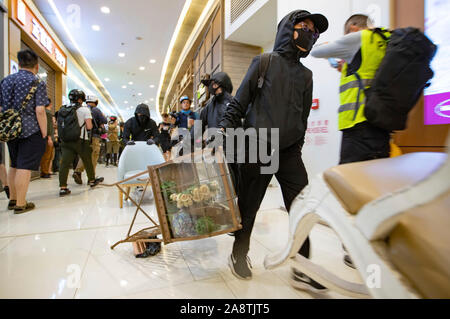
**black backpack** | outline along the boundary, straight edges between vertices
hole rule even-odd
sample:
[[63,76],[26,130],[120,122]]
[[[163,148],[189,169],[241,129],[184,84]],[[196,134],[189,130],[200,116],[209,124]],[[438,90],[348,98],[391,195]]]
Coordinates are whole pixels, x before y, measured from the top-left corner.
[[[434,74],[430,67],[430,63],[436,53],[437,47],[418,29],[410,27],[408,28],[393,30],[390,40],[386,38],[380,28],[373,31],[379,34],[388,42],[386,54],[381,63],[370,88],[365,90],[366,98],[364,115],[370,123],[380,128],[390,131],[402,130],[406,128],[407,118],[408,114],[418,101],[425,87],[429,86],[428,81],[432,78]],[[364,88],[360,79],[360,86],[363,90]]]
[[70,105],[66,105],[62,106],[58,113],[58,122],[57,120],[58,128],[58,135],[62,142],[74,142],[80,140],[81,130],[85,125],[84,123],[80,128],[77,115],[77,109],[81,106],[76,104],[72,104]]

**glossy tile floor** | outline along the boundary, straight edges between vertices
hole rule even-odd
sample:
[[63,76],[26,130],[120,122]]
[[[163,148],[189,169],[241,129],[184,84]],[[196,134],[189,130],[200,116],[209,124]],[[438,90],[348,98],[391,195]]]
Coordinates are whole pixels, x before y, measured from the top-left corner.
[[[38,208],[25,215],[16,215],[6,210],[7,202],[4,192],[0,196],[0,298],[270,298],[346,298],[333,292],[320,295],[311,294],[289,287],[289,266],[270,271],[265,270],[262,263],[265,255],[284,246],[288,224],[288,214],[279,208],[283,205],[279,187],[270,187],[257,218],[252,237],[250,255],[253,265],[254,278],[250,281],[239,281],[231,274],[227,265],[227,260],[234,239],[227,235],[202,240],[169,244],[156,256],[143,259],[135,259],[131,243],[121,244],[111,251],[110,246],[115,242],[124,238],[135,210],[130,202],[119,210],[117,189],[102,187],[91,190],[86,186],[76,186],[70,177],[69,183],[73,194],[68,197],[59,199],[57,175],[49,180],[39,180],[31,182],[28,200],[34,202]],[[360,282],[357,272],[342,264],[343,252],[337,236],[326,226],[317,225],[311,234],[312,246],[312,259],[348,280]],[[115,182],[117,169],[98,165],[97,175],[105,176],[105,182]],[[144,209],[156,217],[153,201],[148,198]],[[141,213],[137,219],[138,227],[146,224],[146,220]]]

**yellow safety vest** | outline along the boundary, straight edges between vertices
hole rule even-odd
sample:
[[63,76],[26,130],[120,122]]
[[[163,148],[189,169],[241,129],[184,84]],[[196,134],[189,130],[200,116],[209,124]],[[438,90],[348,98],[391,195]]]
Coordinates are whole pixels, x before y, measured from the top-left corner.
[[[365,99],[364,90],[360,90],[360,82],[355,74],[347,76],[348,64],[346,63],[343,67],[341,76],[340,91],[339,126],[339,130],[347,129],[352,127],[367,120],[364,115]],[[371,86],[372,81],[381,62],[385,55],[387,46],[386,42],[380,35],[368,30],[361,31],[361,65],[357,72],[360,77],[365,89]],[[389,38],[391,33],[387,32],[383,34]]]

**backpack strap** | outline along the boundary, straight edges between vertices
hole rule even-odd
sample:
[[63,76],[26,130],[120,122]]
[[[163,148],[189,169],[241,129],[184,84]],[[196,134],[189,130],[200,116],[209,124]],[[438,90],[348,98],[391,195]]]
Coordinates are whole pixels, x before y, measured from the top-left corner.
[[373,42],[373,38],[374,34],[378,34],[384,41],[388,42],[389,40],[389,38],[384,34],[389,32],[391,31],[379,28],[376,28],[372,30],[371,41],[372,42]]
[[355,120],[360,107],[360,100],[361,92],[364,91],[365,91],[365,87],[361,78],[357,71],[354,74],[358,81],[359,85],[359,87],[357,97],[357,103],[355,109],[354,118],[353,116],[353,121]]
[[273,56],[269,53],[264,53],[260,55],[260,59],[258,77],[258,89],[262,89],[265,81],[265,77],[272,57]]
[[29,102],[30,102],[34,95],[37,90],[38,86],[40,82],[39,79],[36,79],[32,84],[30,90],[25,98],[22,103],[21,109],[19,110],[23,111],[25,110]]

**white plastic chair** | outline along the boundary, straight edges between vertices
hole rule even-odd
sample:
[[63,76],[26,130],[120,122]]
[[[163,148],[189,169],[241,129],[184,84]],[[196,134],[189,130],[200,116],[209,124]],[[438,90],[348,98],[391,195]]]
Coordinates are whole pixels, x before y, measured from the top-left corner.
[[123,208],[123,202],[124,196],[129,200],[130,189],[133,187],[140,186],[144,187],[149,179],[147,167],[164,163],[165,161],[160,149],[155,145],[147,145],[146,142],[135,142],[135,145],[126,146],[121,155],[118,166],[118,185],[120,185],[119,190],[119,200],[120,208]]

